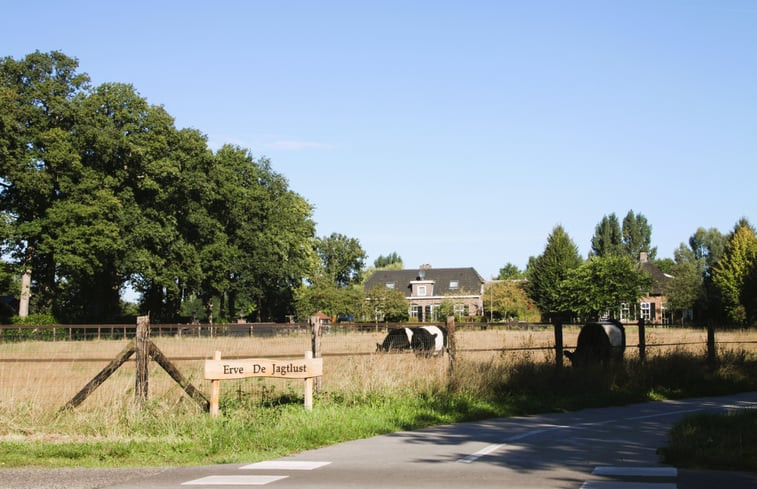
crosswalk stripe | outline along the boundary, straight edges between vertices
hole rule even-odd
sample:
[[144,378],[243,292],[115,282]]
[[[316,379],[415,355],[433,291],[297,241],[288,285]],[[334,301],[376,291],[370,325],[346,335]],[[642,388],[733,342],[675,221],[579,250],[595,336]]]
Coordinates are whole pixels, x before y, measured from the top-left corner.
[[265,461],[251,464],[240,467],[240,469],[253,470],[313,470],[322,467],[331,463],[332,462],[306,461],[296,461],[280,460],[278,461],[275,460],[271,461]]
[[241,475],[213,475],[181,483],[183,485],[262,485],[289,477],[287,476],[269,476],[263,475],[259,476]]
[[581,489],[677,489],[677,485],[674,483],[655,483],[635,482],[613,481],[587,481],[582,484]]
[[600,466],[595,468],[592,474],[597,475],[613,476],[648,477],[677,477],[677,469],[674,467],[641,467],[627,466],[623,467],[613,466]]

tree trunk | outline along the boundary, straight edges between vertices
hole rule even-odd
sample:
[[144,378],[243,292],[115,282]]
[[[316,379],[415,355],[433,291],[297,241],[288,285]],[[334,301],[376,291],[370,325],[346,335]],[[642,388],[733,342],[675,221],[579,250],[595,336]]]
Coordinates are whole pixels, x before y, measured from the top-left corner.
[[19,305],[18,316],[23,318],[29,316],[29,305],[31,294],[31,269],[26,268],[23,273],[21,279],[21,289]]

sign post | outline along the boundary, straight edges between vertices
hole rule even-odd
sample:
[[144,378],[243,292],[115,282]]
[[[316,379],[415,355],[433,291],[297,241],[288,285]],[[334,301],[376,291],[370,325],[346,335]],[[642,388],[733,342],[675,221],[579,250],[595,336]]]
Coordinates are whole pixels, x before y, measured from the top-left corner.
[[304,405],[307,410],[312,410],[313,388],[313,379],[323,374],[322,358],[314,358],[311,351],[305,352],[305,359],[258,359],[222,360],[220,352],[216,351],[213,360],[205,360],[204,379],[212,381],[212,388],[210,404],[210,414],[215,417],[219,415],[220,381],[253,377],[267,377],[305,380]]

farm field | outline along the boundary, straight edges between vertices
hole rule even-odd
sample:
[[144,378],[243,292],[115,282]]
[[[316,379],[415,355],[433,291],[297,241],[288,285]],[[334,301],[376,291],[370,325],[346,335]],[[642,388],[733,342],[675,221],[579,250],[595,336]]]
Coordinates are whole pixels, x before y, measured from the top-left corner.
[[[32,402],[38,409],[59,409],[70,399],[124,348],[129,340],[91,340],[87,341],[30,341],[0,344],[0,406]],[[321,380],[324,392],[368,392],[422,387],[419,383],[433,384],[445,381],[448,365],[446,358],[421,358],[411,354],[376,354],[375,349],[385,336],[382,331],[323,334],[324,375]],[[226,358],[302,357],[310,347],[310,337],[307,333],[265,337],[154,337],[153,341],[190,381],[208,397],[211,383],[203,379],[204,359],[211,359],[216,349]],[[532,329],[458,329],[456,336],[458,359],[482,362],[492,359],[526,359],[537,362],[552,362],[555,358],[553,329],[541,327]],[[707,334],[703,329],[646,328],[647,357],[674,351],[687,351],[705,354]],[[133,397],[135,373],[133,356],[78,408],[86,410]],[[222,382],[222,396],[250,396],[264,398],[274,393],[290,392],[294,395],[301,394],[300,381],[259,378]],[[171,402],[182,402],[183,392],[156,362],[150,362],[149,395]],[[716,341],[720,350],[740,349],[757,353],[757,330],[728,330],[717,332]],[[627,327],[627,359],[638,357],[638,332],[636,327]],[[574,349],[579,327],[565,327],[563,335],[565,348]],[[425,372],[424,376],[412,375],[418,369]]]

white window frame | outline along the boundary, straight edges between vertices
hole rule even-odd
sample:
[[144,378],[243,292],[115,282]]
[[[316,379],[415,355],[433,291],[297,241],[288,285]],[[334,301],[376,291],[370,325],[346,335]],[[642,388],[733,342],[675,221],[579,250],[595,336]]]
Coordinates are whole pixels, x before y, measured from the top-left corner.
[[646,321],[652,320],[651,319],[651,302],[641,302],[640,305],[640,318],[642,318]]
[[459,289],[459,281],[457,280],[450,280],[449,287],[450,290],[455,290]]
[[420,297],[425,297],[427,294],[427,286],[425,285],[418,285],[417,288],[416,293],[417,291],[416,295]]
[[620,320],[623,321],[627,321],[632,319],[631,316],[631,311],[630,304],[626,303],[621,303],[620,310]]

